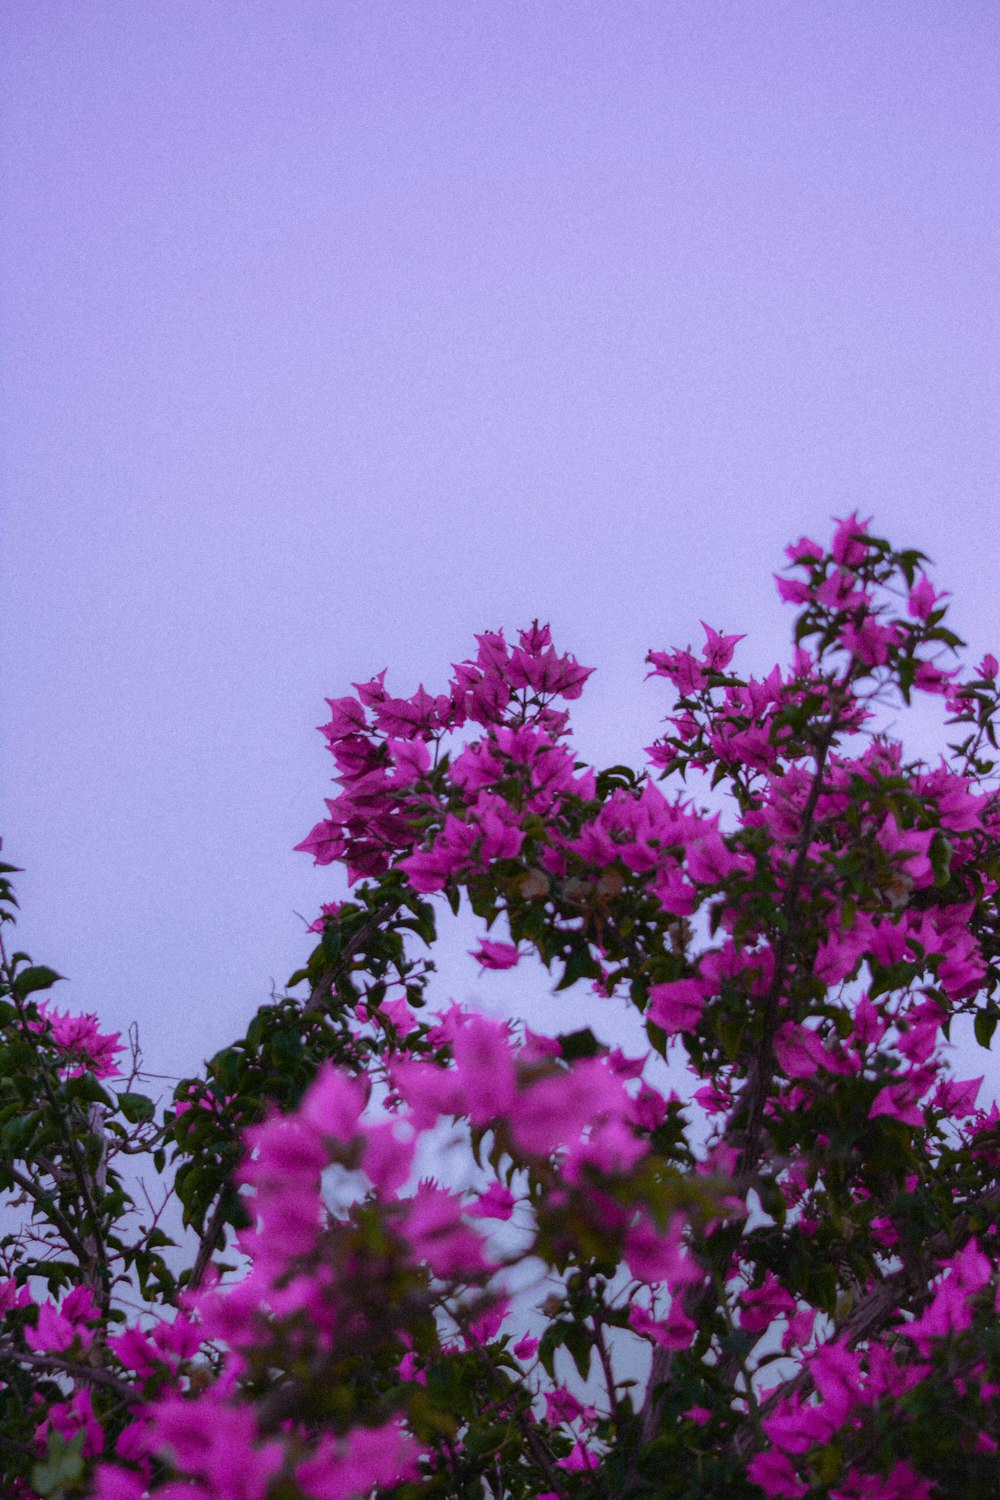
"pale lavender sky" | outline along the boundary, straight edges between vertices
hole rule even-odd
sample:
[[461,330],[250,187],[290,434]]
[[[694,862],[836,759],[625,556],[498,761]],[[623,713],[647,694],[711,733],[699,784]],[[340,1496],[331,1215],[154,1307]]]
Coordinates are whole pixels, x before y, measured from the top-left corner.
[[[58,997],[123,1029],[137,1015],[150,1067],[188,1070],[232,1036],[308,951],[300,921],[342,888],[292,848],[322,813],[332,764],[315,729],[329,697],[387,665],[395,690],[441,689],[478,630],[551,619],[557,643],[598,669],[579,708],[577,745],[589,758],[638,760],[667,706],[661,685],[643,682],[645,651],[700,638],[698,619],[751,634],[739,661],[755,671],[784,656],[790,619],[769,582],[787,541],[857,507],[895,540],[923,546],[956,596],[955,624],[978,652],[997,644],[1000,177],[1000,13],[994,0],[656,0],[493,0],[312,0],[7,0],[0,13],[2,360],[3,857],[23,866],[21,942],[72,979]],[[456,945],[446,977],[457,996],[507,1004],[503,975],[480,982]],[[535,1022],[576,1023],[579,1006],[565,995],[539,1005]],[[518,971],[520,1009],[545,986]]]

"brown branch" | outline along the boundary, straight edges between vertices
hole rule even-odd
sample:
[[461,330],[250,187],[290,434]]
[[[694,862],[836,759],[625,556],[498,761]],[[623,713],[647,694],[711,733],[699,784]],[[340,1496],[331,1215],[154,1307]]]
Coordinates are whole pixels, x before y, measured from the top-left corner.
[[34,1202],[40,1211],[49,1221],[62,1237],[68,1249],[83,1263],[88,1259],[87,1248],[70,1223],[55,1204],[53,1196],[12,1165],[8,1165],[6,1169],[11,1178]]
[[189,1290],[195,1290],[202,1282],[213,1254],[220,1244],[220,1239],[224,1244],[224,1197],[228,1184],[221,1189],[207,1226],[201,1236],[198,1250],[188,1285]]
[[36,1353],[14,1349],[7,1345],[0,1348],[0,1357],[31,1368],[69,1375],[79,1380],[111,1391],[124,1401],[131,1405],[140,1403],[144,1399],[135,1388],[119,1377],[100,1367],[64,1359],[54,1354]]
[[330,995],[336,980],[340,977],[345,967],[358,951],[399,907],[401,903],[397,897],[381,904],[347,942],[332,965],[316,983],[303,1007],[303,1014],[308,1014],[320,1008]]

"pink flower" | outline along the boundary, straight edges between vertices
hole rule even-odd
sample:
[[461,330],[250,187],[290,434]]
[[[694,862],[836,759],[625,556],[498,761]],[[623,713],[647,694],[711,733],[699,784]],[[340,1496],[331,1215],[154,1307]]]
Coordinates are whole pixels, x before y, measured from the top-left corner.
[[214,1486],[216,1492],[232,1500],[264,1500],[272,1476],[281,1467],[283,1456],[282,1445],[276,1441],[259,1444],[256,1423],[251,1411],[228,1404],[210,1389],[195,1401],[171,1394],[161,1398],[148,1408],[152,1419],[151,1439],[155,1451],[169,1455],[178,1466]]
[[385,1121],[368,1126],[365,1133],[362,1163],[363,1169],[378,1192],[384,1196],[392,1196],[403,1186],[410,1174],[417,1138],[400,1139],[397,1133],[398,1125],[396,1121]]
[[623,1255],[631,1273],[638,1280],[648,1284],[664,1282],[672,1291],[701,1281],[704,1276],[682,1246],[683,1224],[680,1218],[675,1216],[666,1232],[660,1232],[648,1217],[643,1216],[637,1223],[629,1228],[625,1237]]
[[59,1311],[50,1300],[40,1304],[36,1327],[25,1326],[24,1337],[30,1348],[38,1352],[61,1353],[68,1350],[78,1339],[83,1350],[88,1349],[93,1341],[93,1333],[86,1325],[86,1320],[97,1318],[98,1312],[88,1288],[78,1287],[65,1298]]
[[821,545],[803,535],[796,543],[791,544],[785,548],[785,554],[792,564],[809,563],[821,560],[824,554]]
[[28,1286],[19,1286],[14,1278],[0,1279],[0,1316],[13,1309],[29,1305],[32,1300]]
[[842,1424],[854,1403],[860,1399],[860,1355],[848,1349],[844,1339],[821,1345],[809,1359],[808,1365],[815,1385],[824,1402],[824,1417],[834,1428]]
[[669,1035],[692,1030],[696,1027],[701,1017],[705,1002],[698,982],[692,978],[655,984],[651,988],[646,1017]]
[[868,529],[869,520],[861,521],[855,512],[845,519],[839,519],[831,546],[832,555],[838,565],[849,568],[853,568],[865,560],[867,547],[863,538]]
[[556,1466],[571,1472],[596,1470],[599,1462],[597,1457],[586,1445],[580,1437],[567,1457],[556,1460]]
[[936,593],[926,574],[922,572],[918,581],[910,591],[908,598],[908,611],[911,615],[925,622],[938,603],[944,595]]
[[299,1118],[320,1133],[340,1141],[350,1141],[359,1132],[359,1120],[367,1102],[367,1090],[364,1084],[330,1062],[325,1062],[320,1068],[314,1081],[305,1095],[299,1109]]
[[719,884],[735,873],[749,874],[753,868],[752,856],[738,855],[729,850],[718,834],[712,833],[692,843],[688,848],[686,866],[690,879],[700,884]]
[[474,957],[484,969],[501,970],[510,969],[518,963],[520,955],[516,945],[481,938],[478,950],[470,950],[470,956]]
[[919,1477],[909,1464],[899,1459],[886,1477],[861,1473],[852,1467],[843,1483],[830,1492],[832,1500],[932,1500],[936,1487],[926,1480]]
[[702,666],[689,651],[676,651],[672,653],[654,652],[648,653],[646,660],[653,664],[654,670],[646,677],[658,675],[667,677],[683,697],[698,693],[705,684],[705,674]]
[[795,1301],[776,1279],[769,1270],[761,1287],[747,1289],[740,1293],[740,1326],[750,1332],[757,1332],[767,1328],[779,1317],[794,1313],[796,1306]]
[[865,614],[859,624],[848,621],[841,630],[840,641],[845,650],[859,662],[867,666],[885,665],[889,658],[889,653],[897,638],[895,628],[882,626],[869,614]]
[[480,1015],[474,1015],[458,1028],[453,1041],[455,1068],[464,1092],[468,1114],[474,1125],[482,1125],[510,1110],[517,1094],[513,1054],[505,1026]]
[[545,1393],[546,1411],[546,1420],[554,1426],[572,1422],[585,1415],[587,1411],[592,1409],[585,1408],[573,1394],[563,1386],[558,1386],[553,1391]]
[[325,918],[336,914],[345,903],[339,902],[321,903],[321,917],[317,919],[307,928],[307,932],[320,934],[324,931],[326,924]]
[[479,1195],[474,1206],[467,1210],[472,1216],[480,1218],[493,1218],[504,1221],[510,1220],[516,1202],[513,1193],[498,1182],[492,1182],[488,1189]]
[[881,1115],[886,1115],[912,1127],[921,1128],[925,1122],[924,1115],[916,1101],[919,1096],[914,1094],[913,1086],[907,1081],[884,1086],[876,1096],[868,1112],[869,1118],[875,1118]]
[[479,1347],[495,1339],[510,1311],[509,1298],[503,1297],[497,1304],[489,1308],[468,1324],[467,1330],[463,1330],[463,1340],[467,1348]]
[[811,1029],[793,1022],[785,1022],[779,1028],[774,1039],[774,1053],[779,1065],[787,1077],[797,1079],[811,1077],[821,1068],[829,1069],[834,1060],[826,1050],[819,1036]]
[[[148,1493],[148,1485],[146,1480],[138,1474],[107,1464],[101,1464],[96,1471],[92,1495],[94,1500],[142,1500]],[[199,1500],[198,1491],[192,1491],[192,1500]]]
[[701,624],[706,636],[706,643],[703,653],[703,660],[708,670],[722,672],[731,662],[736,644],[747,637],[741,634],[721,635],[702,621]]
[[393,1087],[410,1108],[411,1122],[417,1130],[427,1129],[441,1114],[462,1115],[466,1107],[465,1090],[455,1071],[411,1057],[404,1057],[392,1064],[391,1075]]
[[572,1144],[567,1154],[563,1170],[567,1181],[578,1182],[584,1165],[591,1165],[604,1174],[626,1174],[648,1150],[648,1143],[637,1137],[629,1125],[619,1118],[612,1118],[596,1123],[591,1129],[588,1138]]
[[347,847],[341,825],[335,821],[327,819],[316,824],[304,840],[294,846],[294,850],[312,854],[315,864],[325,866],[339,859],[344,853]]
[[565,1073],[540,1079],[521,1092],[516,1109],[510,1116],[510,1129],[518,1148],[527,1154],[546,1156],[562,1147],[577,1144],[583,1131],[609,1118],[629,1119],[631,1102],[620,1079],[613,1074],[604,1059],[590,1059],[577,1063]]
[[93,1410],[91,1391],[85,1389],[76,1392],[70,1400],[56,1403],[49,1407],[48,1418],[38,1430],[36,1436],[40,1440],[45,1437],[50,1427],[56,1431],[68,1442],[73,1440],[79,1432],[83,1432],[82,1454],[87,1457],[97,1456],[105,1450],[105,1433]]
[[979,1089],[983,1082],[983,1074],[980,1077],[966,1080],[944,1079],[939,1083],[933,1098],[934,1105],[944,1110],[953,1118],[960,1118],[974,1113],[976,1108],[976,1099]]
[[412,1438],[393,1422],[374,1428],[356,1427],[341,1440],[330,1437],[321,1438],[313,1456],[298,1465],[295,1471],[296,1481],[310,1500],[356,1500],[361,1495],[367,1496],[375,1486],[395,1486],[418,1476],[417,1460],[422,1450]]
[[634,1303],[629,1308],[629,1323],[635,1332],[651,1339],[661,1347],[680,1351],[690,1347],[697,1325],[685,1313],[680,1299],[674,1297],[667,1318],[660,1320],[654,1318],[649,1311]]
[[809,1487],[798,1479],[793,1463],[785,1454],[772,1450],[756,1454],[751,1460],[747,1469],[747,1476],[769,1496],[785,1497],[789,1500],[796,1500],[808,1494]]
[[50,1025],[52,1041],[65,1055],[63,1065],[66,1077],[74,1078],[89,1070],[97,1078],[118,1076],[117,1057],[123,1048],[119,1041],[120,1033],[108,1034],[100,1032],[96,1014],[79,1015],[60,1011],[43,999],[38,1004],[41,1021],[27,1023],[32,1031],[43,1031],[46,1022]]
[[471,1276],[490,1269],[484,1253],[484,1243],[462,1217],[463,1204],[456,1194],[428,1183],[421,1183],[408,1205],[408,1212],[404,1224],[404,1231],[418,1259],[425,1259],[434,1275],[447,1279],[457,1276]]
[[933,884],[934,876],[929,856],[929,849],[935,833],[935,829],[900,829],[890,813],[886,815],[877,835],[877,842],[887,853],[901,858],[906,876],[917,889]]
[[779,595],[783,602],[798,604],[807,603],[811,596],[811,592],[807,583],[797,580],[787,579],[779,575],[773,575]]

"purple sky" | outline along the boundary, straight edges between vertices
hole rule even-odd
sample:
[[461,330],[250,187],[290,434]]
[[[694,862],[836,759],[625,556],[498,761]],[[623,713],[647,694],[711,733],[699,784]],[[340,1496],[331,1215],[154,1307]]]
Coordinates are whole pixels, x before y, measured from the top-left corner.
[[[187,1071],[233,1035],[308,951],[301,922],[342,887],[292,849],[322,813],[332,764],[315,729],[330,697],[387,665],[395,691],[440,690],[479,630],[551,620],[557,644],[598,669],[579,708],[577,745],[590,759],[638,761],[667,707],[662,685],[643,682],[645,651],[700,639],[698,619],[751,634],[737,663],[755,672],[784,657],[790,619],[769,582],[787,541],[857,507],[895,541],[924,547],[956,599],[954,622],[977,652],[997,644],[1000,210],[1000,16],[994,0],[800,0],[450,1],[7,0],[0,14],[2,165],[0,479],[3,495],[2,856],[23,866],[21,944],[72,978],[58,999],[123,1029],[137,1016],[150,1068]],[[511,1002],[506,976],[479,981],[457,943],[442,983],[495,1007]],[[576,1021],[577,1000],[540,1000],[535,1024]],[[520,1009],[545,986],[518,971]]]

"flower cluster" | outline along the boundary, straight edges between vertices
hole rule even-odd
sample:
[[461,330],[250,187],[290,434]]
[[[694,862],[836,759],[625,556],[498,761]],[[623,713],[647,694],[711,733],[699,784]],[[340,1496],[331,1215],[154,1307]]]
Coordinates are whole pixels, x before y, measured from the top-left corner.
[[[921,553],[895,550],[854,514],[837,523],[829,548],[804,537],[791,547],[778,593],[798,610],[792,661],[757,680],[735,672],[739,636],[705,625],[701,647],[649,652],[650,676],[675,695],[644,770],[588,768],[572,752],[568,709],[590,675],[536,623],[511,647],[500,632],[483,634],[444,692],[391,697],[383,673],[330,704],[325,734],[340,789],[300,849],[345,869],[351,896],[324,904],[310,960],[254,1022],[161,1113],[131,1085],[111,1091],[119,1040],[36,999],[58,976],[5,957],[0,1017],[0,1188],[28,1208],[28,1225],[0,1244],[0,1426],[7,1491],[18,1496],[91,1495],[100,1500],[348,1500],[372,1495],[643,1496],[935,1497],[993,1492],[1000,1430],[1000,1115],[950,1063],[953,1027],[969,1024],[987,1049],[1000,1019],[1000,807],[994,771],[998,663],[988,655],[967,675]],[[484,927],[473,956],[498,973],[536,956],[566,993],[582,982],[640,1015],[649,1049],[629,1058],[580,1025],[549,1037],[454,1006],[431,1015],[413,940],[434,943],[434,900],[469,906]],[[145,1225],[114,1164],[124,1150],[173,1166],[194,1260],[177,1275],[156,1215]],[[916,693],[938,701],[961,737],[936,767],[912,760],[879,719]],[[684,1098],[669,1088],[666,1064],[684,1063],[692,1082]],[[450,1183],[426,1175],[435,1150],[453,1173]],[[525,1308],[526,1277],[538,1291],[532,1325]]]

